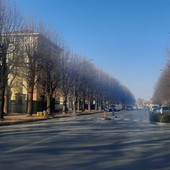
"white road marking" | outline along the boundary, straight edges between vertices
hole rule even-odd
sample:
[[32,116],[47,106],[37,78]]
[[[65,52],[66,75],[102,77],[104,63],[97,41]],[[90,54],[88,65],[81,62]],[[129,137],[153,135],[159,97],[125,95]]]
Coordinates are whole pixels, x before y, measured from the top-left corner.
[[127,121],[131,120],[128,118],[123,119],[126,121]]
[[140,121],[137,119],[132,120],[135,122],[136,122]]

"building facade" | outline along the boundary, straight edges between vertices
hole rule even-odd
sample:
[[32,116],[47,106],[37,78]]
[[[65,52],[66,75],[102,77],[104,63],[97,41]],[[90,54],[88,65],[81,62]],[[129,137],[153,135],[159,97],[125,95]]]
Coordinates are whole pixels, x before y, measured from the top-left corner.
[[[49,47],[54,46],[56,47],[54,48],[59,48],[47,38],[38,33],[29,30],[25,30],[23,31],[19,31],[12,34],[11,38],[12,40],[8,51],[8,62],[9,68],[11,67],[11,70],[9,69],[8,80],[8,86],[7,84],[5,99],[6,97],[6,108],[4,108],[5,112],[10,113],[26,113],[28,105],[28,96],[29,90],[28,86],[29,82],[29,77],[30,79],[32,78],[28,75],[32,75],[31,70],[31,65],[34,65],[35,68],[41,60],[40,55],[36,54],[41,50],[45,50],[43,51],[46,52],[46,48],[45,44],[49,44]],[[42,111],[47,108],[46,107],[46,100],[44,96],[40,93],[40,88],[38,80],[38,70],[36,70],[35,75],[34,81],[33,96],[33,113],[36,113],[38,111]],[[52,100],[52,111],[59,111],[61,107],[57,105],[60,105],[59,99],[60,97],[54,95],[54,97]],[[39,60],[36,58],[34,58],[38,56]],[[42,52],[42,57],[44,57],[43,54]],[[35,63],[34,61],[30,60],[35,60]]]

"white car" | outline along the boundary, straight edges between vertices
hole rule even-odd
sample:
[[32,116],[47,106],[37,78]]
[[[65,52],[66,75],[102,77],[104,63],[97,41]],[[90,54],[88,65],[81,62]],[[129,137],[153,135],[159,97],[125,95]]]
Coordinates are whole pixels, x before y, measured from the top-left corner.
[[164,106],[160,108],[160,113],[163,114],[170,114],[170,107],[166,106]]
[[151,113],[155,111],[155,110],[159,108],[159,105],[152,105],[150,108],[149,112]]

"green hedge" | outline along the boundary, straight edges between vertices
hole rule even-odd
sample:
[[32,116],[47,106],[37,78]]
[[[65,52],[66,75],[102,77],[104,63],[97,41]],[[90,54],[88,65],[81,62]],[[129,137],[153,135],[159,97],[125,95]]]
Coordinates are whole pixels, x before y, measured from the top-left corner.
[[170,115],[163,114],[157,113],[149,113],[150,115],[150,121],[157,122],[161,122],[170,123]]
[[159,118],[160,122],[163,122],[170,123],[170,115],[161,114],[160,116],[159,114]]

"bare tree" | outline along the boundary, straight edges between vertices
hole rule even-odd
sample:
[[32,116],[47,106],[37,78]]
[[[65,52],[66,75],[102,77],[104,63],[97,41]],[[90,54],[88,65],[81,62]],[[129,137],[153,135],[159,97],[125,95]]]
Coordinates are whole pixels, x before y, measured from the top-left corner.
[[15,85],[15,81],[18,76],[19,78],[19,72],[22,62],[21,63],[22,59],[21,51],[22,47],[20,43],[21,37],[16,38],[16,34],[13,34],[13,41],[14,43],[10,45],[8,56],[7,69],[8,67],[8,83],[6,84],[5,93],[4,111],[7,115],[8,114],[9,110],[12,92],[12,87],[13,89]]
[[40,54],[38,50],[39,50],[38,48],[39,34],[32,31],[29,31],[24,33],[24,37],[26,41],[24,43],[24,51],[22,67],[21,66],[20,73],[21,77],[23,78],[26,83],[26,85],[23,84],[27,90],[27,113],[28,115],[32,115],[33,111],[33,97],[34,89],[38,79],[37,80],[37,75],[39,70],[39,66],[38,62],[40,61]]
[[134,97],[127,87],[126,88],[119,83],[116,79],[112,77],[100,70],[94,67],[94,66],[89,60],[84,57],[78,57],[75,55],[71,60],[73,64],[70,72],[70,76],[75,78],[74,79],[73,84],[71,88],[70,88],[75,102],[79,104],[80,105],[75,105],[73,108],[77,107],[78,109],[81,104],[80,108],[84,111],[85,107],[85,105],[88,106],[87,110],[91,111],[91,106],[93,106],[95,100],[95,107],[96,110],[100,108],[101,109],[105,106],[109,106],[114,103],[123,104],[134,104],[135,100]]
[[162,72],[162,73],[159,78],[155,86],[155,88],[154,93],[152,98],[153,102],[163,105],[170,105],[170,89],[169,91],[170,85],[170,76],[169,78],[170,70],[170,61],[167,61],[167,65],[166,63],[165,68]]
[[41,34],[41,39],[39,43],[39,49],[41,49],[41,59],[40,66],[41,70],[39,71],[38,80],[38,87],[41,87],[39,91],[40,91],[41,95],[45,97],[47,105],[46,104],[46,109],[49,115],[51,112],[51,106],[52,98],[57,88],[58,90],[60,83],[60,78],[61,56],[61,52],[62,50],[60,46],[56,34],[48,30],[45,33],[44,30]]
[[60,71],[60,80],[61,78],[60,86],[60,90],[63,97],[63,113],[67,113],[66,112],[68,109],[67,100],[68,102],[68,96],[70,93],[70,92],[72,85],[72,79],[73,81],[71,74],[71,70],[70,61],[71,55],[72,55],[70,50],[68,48],[64,47],[62,49],[61,57],[61,61],[60,66],[61,64]]
[[[7,85],[9,70],[7,69],[11,66],[7,65],[8,61],[7,62],[9,53],[11,53],[9,49],[10,44],[13,44],[13,36],[12,34],[17,30],[21,28],[21,22],[22,20],[19,14],[14,5],[9,3],[9,2],[4,0],[0,0],[0,119],[3,119],[4,115],[4,104],[5,100],[4,99],[5,93],[5,89]],[[13,52],[13,49],[12,50]]]

